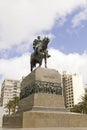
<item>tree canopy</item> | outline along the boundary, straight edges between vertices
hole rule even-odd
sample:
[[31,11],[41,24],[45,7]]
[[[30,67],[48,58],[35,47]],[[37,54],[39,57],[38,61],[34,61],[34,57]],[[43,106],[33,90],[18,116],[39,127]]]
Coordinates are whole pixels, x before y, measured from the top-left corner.
[[5,109],[6,107],[9,111],[8,115],[9,114],[10,116],[11,113],[16,114],[14,113],[18,110],[17,109],[19,102],[19,97],[15,96],[17,97],[15,97],[11,100],[8,100],[10,101],[6,104]]
[[70,109],[72,110],[69,111],[79,113],[87,114],[87,94],[84,94],[81,98],[81,102],[80,102],[76,105],[72,106],[74,107]]

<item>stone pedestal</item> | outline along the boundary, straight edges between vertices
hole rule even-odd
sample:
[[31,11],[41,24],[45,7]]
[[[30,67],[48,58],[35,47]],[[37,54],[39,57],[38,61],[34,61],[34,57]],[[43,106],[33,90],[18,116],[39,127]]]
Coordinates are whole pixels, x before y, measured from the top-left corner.
[[37,69],[31,73],[31,74],[24,78],[21,84],[21,92],[20,97],[21,99],[19,105],[19,111],[36,110],[60,110],[61,107],[61,111],[65,111],[64,102],[64,100],[62,94],[61,81],[61,77],[59,73],[55,70],[52,70],[44,68],[39,68]]
[[[24,78],[21,84],[21,92],[20,97],[19,108],[18,113],[14,116],[3,117],[3,127],[20,127],[24,128],[37,127],[87,127],[87,115],[70,113],[66,111],[64,104],[64,99],[62,95],[61,80],[61,76],[58,71],[51,69],[42,68],[38,68],[32,72],[27,76]],[[19,119],[19,124],[18,122]],[[17,118],[17,122],[16,120]]]

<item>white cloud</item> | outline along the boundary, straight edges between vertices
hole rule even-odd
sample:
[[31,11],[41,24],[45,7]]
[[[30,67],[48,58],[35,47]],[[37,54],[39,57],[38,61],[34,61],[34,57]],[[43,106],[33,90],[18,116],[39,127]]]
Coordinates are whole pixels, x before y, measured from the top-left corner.
[[28,51],[29,47],[29,44],[26,40],[23,44],[23,41],[20,45],[20,46],[17,47],[16,52],[21,54],[22,53],[26,53],[24,52]]
[[[62,18],[63,22],[61,22],[63,25],[64,20],[66,15],[71,13],[73,11],[79,7],[81,7],[85,6],[86,2],[86,0],[60,0],[62,1],[54,0],[7,0],[0,0],[0,49],[10,48],[13,45],[20,45],[22,41],[26,40],[27,41],[31,44],[31,40],[34,36],[35,35],[44,31],[52,29],[53,25],[55,24],[55,20],[59,18]],[[66,5],[65,3],[66,1]]]
[[[51,56],[48,60],[48,68],[55,69],[59,71],[61,74],[63,70],[64,71],[68,71],[70,73],[78,73],[82,74],[83,78],[83,83],[86,84],[87,82],[87,68],[86,70],[87,64],[87,53],[85,52],[81,55],[76,53],[72,53],[67,55],[63,53],[58,50],[51,48],[49,50],[49,54],[51,54]],[[3,75],[3,79],[8,78],[17,79],[21,79],[23,75],[24,76],[28,75],[30,72],[30,55],[31,54],[27,53],[18,58],[17,57],[13,59],[9,60],[1,59],[0,62],[0,75]],[[43,65],[41,66],[44,66],[44,62]]]
[[19,79],[23,78],[21,77],[26,75],[29,74],[30,70],[30,66],[29,62],[30,60],[30,56],[28,55],[31,55],[27,53],[25,54],[18,58],[19,57],[15,57],[14,59],[7,60],[9,59],[0,59],[0,74],[2,75],[1,82],[2,80],[3,79],[8,78],[15,79],[21,80]]
[[87,62],[87,53],[85,52],[81,55],[77,53],[72,53],[68,54],[68,55],[63,53],[59,51],[54,49],[50,49],[49,52],[51,54],[51,58],[49,58],[48,62],[48,66],[49,68],[53,68],[59,70],[60,73],[62,73],[62,71],[66,71],[70,73],[75,73],[82,74],[83,78],[83,82],[84,84],[87,83],[87,68],[86,70]]
[[[62,1],[56,0],[7,0],[0,0],[0,50],[10,48],[14,45],[17,45],[17,52],[25,52],[29,49],[30,45],[37,34],[43,36],[44,34],[45,36],[44,31],[52,29],[57,19],[59,26],[62,24],[66,21],[66,15],[72,13],[76,9],[80,7],[81,8],[85,8],[86,4],[86,0],[60,0]],[[49,52],[52,56],[48,60],[48,66],[49,68],[53,68],[58,70],[61,72],[64,70],[72,72],[78,72],[82,73],[84,79],[84,83],[87,83],[87,75],[86,77],[87,72],[86,68],[87,62],[87,53],[81,54],[83,55],[75,54],[71,54],[67,55],[57,50],[51,49],[50,48]],[[0,74],[2,75],[2,79],[6,78],[21,79],[22,76],[25,76],[30,73],[30,63],[29,65],[30,54],[26,53],[28,54],[25,54],[20,57],[16,57],[12,59],[0,59]],[[82,15],[83,21],[85,18],[86,12],[81,12],[82,14],[79,14],[80,16],[79,16],[75,17],[73,21],[73,25],[77,24],[81,21],[80,17],[81,15]],[[50,34],[47,35],[51,38],[54,38],[54,35],[50,33]],[[23,44],[22,43],[23,41],[27,41]],[[6,53],[5,52],[4,57],[6,57]],[[77,19],[76,22],[75,21],[74,23],[75,19]]]
[[[87,6],[84,10],[75,15],[73,19],[72,20],[72,27],[76,27],[82,24],[81,23],[81,22],[87,20]],[[83,27],[83,26],[82,25],[82,27]]]

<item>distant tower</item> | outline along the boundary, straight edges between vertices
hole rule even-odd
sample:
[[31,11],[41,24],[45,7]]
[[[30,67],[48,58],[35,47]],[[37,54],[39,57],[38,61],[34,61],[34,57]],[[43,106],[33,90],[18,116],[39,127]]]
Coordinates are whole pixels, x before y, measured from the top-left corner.
[[76,104],[79,104],[77,103],[81,101],[81,97],[84,93],[84,90],[82,82],[82,76],[81,75],[73,74],[66,74],[68,73],[64,71],[62,75],[63,90],[63,92],[65,103],[66,108],[69,110]]

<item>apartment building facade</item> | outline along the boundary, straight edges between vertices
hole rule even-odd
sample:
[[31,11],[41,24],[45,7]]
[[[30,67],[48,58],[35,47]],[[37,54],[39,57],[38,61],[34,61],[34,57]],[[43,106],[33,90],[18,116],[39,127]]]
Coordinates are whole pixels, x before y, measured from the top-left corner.
[[65,108],[66,106],[67,110],[71,111],[70,110],[73,106],[77,104],[81,101],[81,97],[84,93],[83,83],[82,80],[82,76],[78,74],[67,74],[67,72],[63,72],[62,76],[63,90],[64,99],[65,103]]
[[3,106],[4,110],[4,114],[7,114],[8,113],[8,109],[4,107],[6,106],[6,104],[10,101],[8,100],[12,100],[14,96],[15,98],[16,96],[19,97],[20,95],[20,81],[18,80],[9,79],[5,79],[2,84],[1,93],[1,105]]

